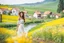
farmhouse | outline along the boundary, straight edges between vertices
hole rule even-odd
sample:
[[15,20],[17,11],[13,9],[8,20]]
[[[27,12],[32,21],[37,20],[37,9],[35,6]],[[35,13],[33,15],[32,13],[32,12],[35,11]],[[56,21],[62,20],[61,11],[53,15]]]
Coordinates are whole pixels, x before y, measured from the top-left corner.
[[11,13],[12,11],[11,15],[18,15],[18,14],[20,10],[17,8],[12,8]]
[[10,13],[10,10],[13,8],[2,8],[4,7],[0,8],[0,14],[6,14],[6,15]]
[[50,16],[51,11],[45,11],[42,16],[44,18],[46,18],[49,14]]
[[41,18],[41,12],[39,11],[35,11],[34,15],[32,16],[35,18]]

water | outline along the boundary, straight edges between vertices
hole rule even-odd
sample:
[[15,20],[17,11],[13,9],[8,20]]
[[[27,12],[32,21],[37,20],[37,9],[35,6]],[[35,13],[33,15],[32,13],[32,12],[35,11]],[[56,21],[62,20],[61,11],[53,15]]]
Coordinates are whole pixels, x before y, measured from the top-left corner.
[[38,24],[29,24],[29,25],[25,27],[25,32],[28,33],[28,31],[37,25]]

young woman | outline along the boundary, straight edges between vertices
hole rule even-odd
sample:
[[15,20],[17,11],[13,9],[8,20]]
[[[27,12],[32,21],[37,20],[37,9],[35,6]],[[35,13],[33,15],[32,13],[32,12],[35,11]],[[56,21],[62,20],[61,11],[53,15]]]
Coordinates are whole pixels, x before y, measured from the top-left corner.
[[24,30],[24,25],[25,19],[24,12],[19,12],[19,17],[17,25],[17,35],[21,36],[25,33]]

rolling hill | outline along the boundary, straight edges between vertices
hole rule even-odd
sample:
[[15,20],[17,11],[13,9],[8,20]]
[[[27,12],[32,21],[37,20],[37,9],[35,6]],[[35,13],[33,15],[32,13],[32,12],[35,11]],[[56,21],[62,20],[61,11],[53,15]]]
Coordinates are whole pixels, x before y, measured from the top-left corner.
[[20,5],[21,6],[33,5],[35,5],[46,4],[50,2],[56,2],[58,0],[45,0],[41,2],[31,3],[19,4],[15,5],[18,6]]
[[30,13],[32,15],[36,9],[37,10],[38,10],[42,12],[47,11],[51,11],[56,13],[57,12],[58,2],[60,0],[46,0],[42,2],[32,3],[28,3],[15,5],[6,5],[9,7],[17,7],[22,11],[23,10],[27,10],[29,15]]

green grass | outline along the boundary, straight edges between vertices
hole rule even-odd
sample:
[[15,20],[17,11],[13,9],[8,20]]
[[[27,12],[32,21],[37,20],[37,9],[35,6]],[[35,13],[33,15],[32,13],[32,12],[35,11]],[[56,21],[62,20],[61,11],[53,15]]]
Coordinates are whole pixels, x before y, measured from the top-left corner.
[[[2,28],[13,29],[13,30],[16,29],[17,25],[17,23],[2,23],[4,22],[0,23],[0,27]],[[34,20],[28,19],[29,20],[25,22],[25,26],[30,25],[28,24],[39,23],[43,22],[43,20],[44,19],[40,20],[34,18]]]
[[17,24],[12,24],[0,23],[0,27],[7,28],[11,27],[15,27],[16,25]]
[[46,23],[44,22],[48,22],[56,19],[45,19],[47,20],[43,19],[41,22],[41,23],[38,24],[38,25],[34,27],[30,30],[28,31],[30,32],[35,30],[39,28],[43,25]]
[[[30,6],[32,5],[21,6],[23,5],[18,6],[12,5],[6,5],[6,6],[14,8],[14,7],[18,7],[21,11],[26,10],[27,10],[29,15],[33,15],[33,13],[37,10],[42,11],[40,12],[48,11],[48,10],[53,12],[56,13],[57,13],[58,3],[58,1],[54,2],[49,2],[46,4],[42,4],[34,5]],[[3,6],[2,4],[1,6]]]
[[38,10],[42,12],[47,11],[48,11],[48,10],[53,12],[56,13],[57,13],[58,1],[54,2],[50,2],[46,4],[42,4],[33,6],[27,6],[23,7],[28,11],[29,14],[33,14],[35,10]]
[[[62,25],[58,25],[56,26],[52,26],[44,28],[46,29],[40,30],[36,32],[31,36],[34,38],[41,38],[42,40],[49,41],[54,41],[51,43],[55,42],[56,43],[64,43],[64,33],[59,31],[59,29],[63,29]],[[54,31],[54,33],[52,35],[52,31]],[[47,41],[47,43],[48,43],[48,42]]]
[[6,43],[5,39],[9,37],[9,35],[7,34],[1,34],[0,32],[0,43]]
[[[33,6],[17,6],[13,5],[15,6],[7,5],[6,6],[14,8],[12,7],[18,7],[21,11],[26,10],[27,10],[29,15],[33,15],[36,10],[38,10],[42,12],[47,11],[48,11],[48,10],[53,12],[56,13],[57,13],[58,3],[58,1],[54,2],[50,2],[46,4],[42,4]],[[2,6],[2,5],[1,4],[1,6]]]

